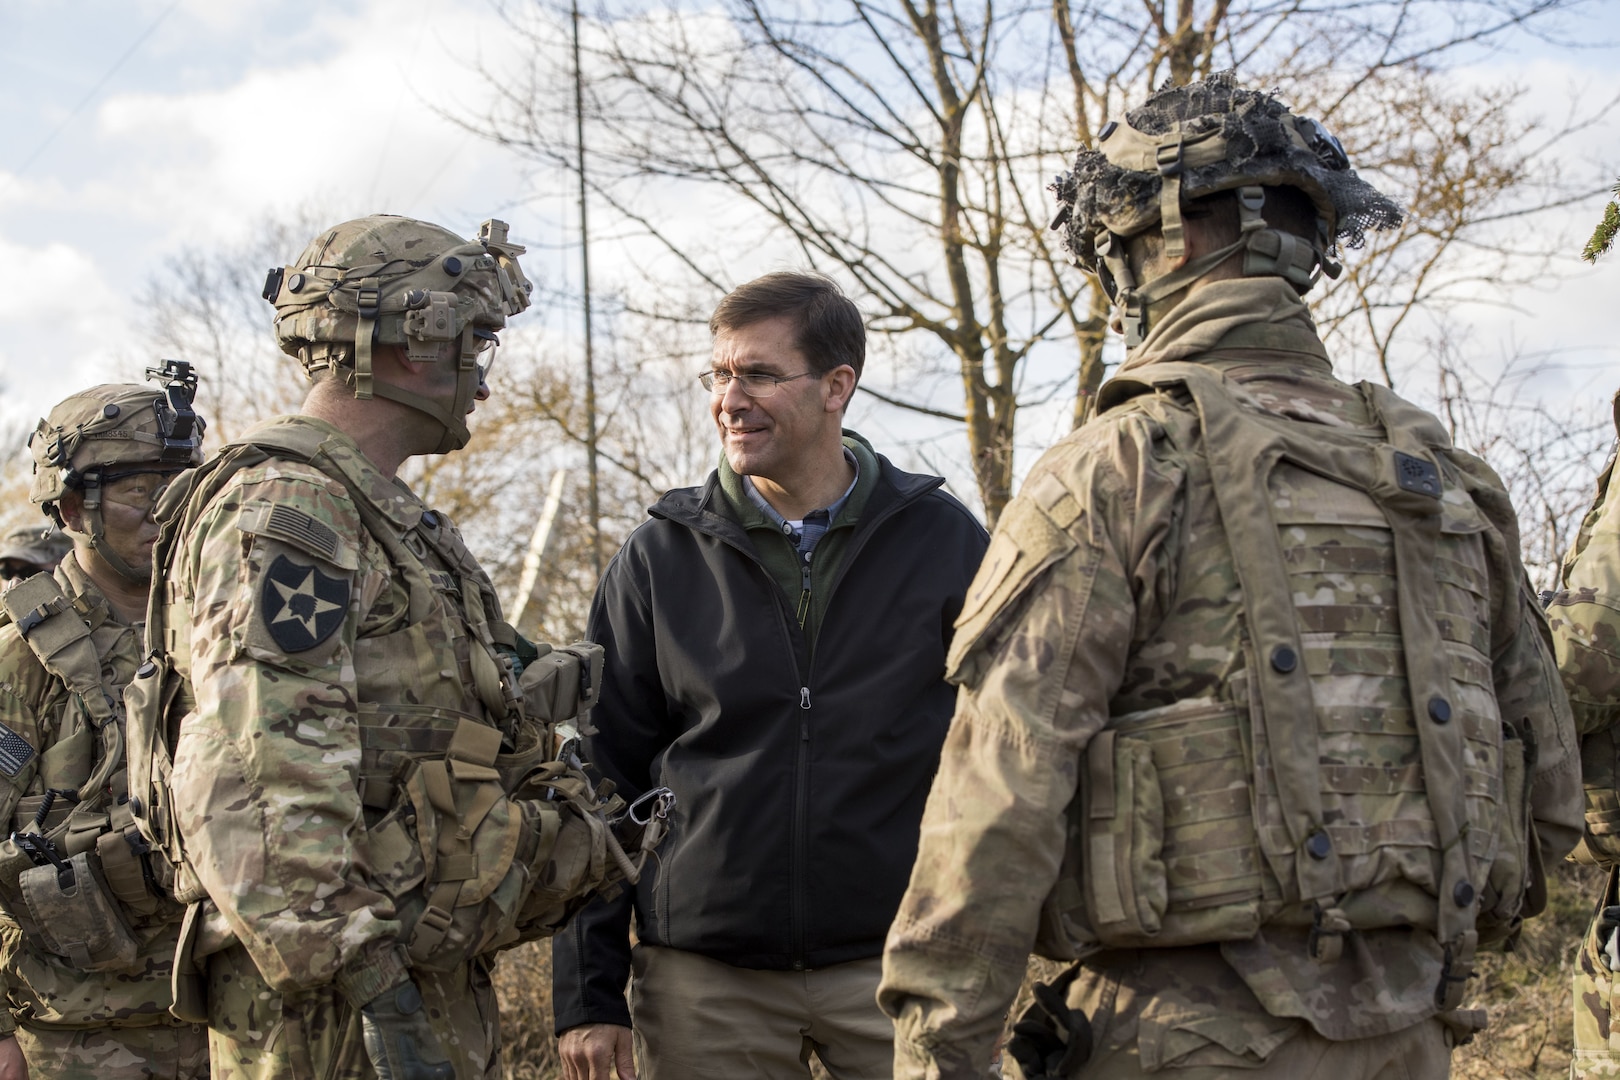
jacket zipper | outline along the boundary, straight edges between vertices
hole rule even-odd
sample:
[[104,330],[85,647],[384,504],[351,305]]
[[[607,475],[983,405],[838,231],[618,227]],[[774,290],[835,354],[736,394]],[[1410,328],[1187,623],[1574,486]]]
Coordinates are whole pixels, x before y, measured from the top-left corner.
[[809,781],[809,713],[811,706],[809,686],[800,686],[800,737],[797,750],[794,836],[792,848],[790,880],[793,884],[790,906],[793,943],[792,968],[797,971],[805,969],[805,925],[806,921],[805,900],[807,868]]

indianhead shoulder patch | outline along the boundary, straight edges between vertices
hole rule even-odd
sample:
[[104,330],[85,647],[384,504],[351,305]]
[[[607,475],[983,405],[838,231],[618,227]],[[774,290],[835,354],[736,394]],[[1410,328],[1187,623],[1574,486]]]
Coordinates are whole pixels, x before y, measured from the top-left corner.
[[349,605],[351,585],[349,579],[330,576],[311,564],[301,563],[279,553],[269,567],[263,581],[261,599],[261,616],[271,639],[288,654],[307,651],[329,638],[344,622]]

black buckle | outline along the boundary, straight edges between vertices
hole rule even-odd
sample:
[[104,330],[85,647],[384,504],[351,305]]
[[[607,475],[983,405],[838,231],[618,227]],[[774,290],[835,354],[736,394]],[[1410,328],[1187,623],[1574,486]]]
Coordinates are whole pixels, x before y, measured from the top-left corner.
[[359,317],[363,319],[377,319],[380,305],[380,286],[357,286],[356,295]]

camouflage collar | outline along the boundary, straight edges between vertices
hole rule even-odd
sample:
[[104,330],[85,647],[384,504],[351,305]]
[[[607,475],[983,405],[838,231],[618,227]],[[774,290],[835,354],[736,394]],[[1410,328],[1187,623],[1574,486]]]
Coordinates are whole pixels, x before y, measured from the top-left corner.
[[312,461],[317,455],[330,464],[330,469],[317,465],[324,471],[335,471],[354,497],[363,498],[404,535],[419,525],[425,509],[419,498],[401,481],[383,476],[346,432],[325,421],[306,415],[289,415],[274,418],[254,427],[241,437],[240,442],[294,448]]

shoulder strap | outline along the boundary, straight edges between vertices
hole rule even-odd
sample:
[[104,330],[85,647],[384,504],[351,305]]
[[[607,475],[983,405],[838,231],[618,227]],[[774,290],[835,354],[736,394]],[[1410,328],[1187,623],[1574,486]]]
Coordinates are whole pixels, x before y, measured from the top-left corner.
[[77,793],[82,805],[102,790],[124,759],[124,736],[119,722],[119,706],[107,692],[101,678],[101,660],[94,647],[91,631],[72,599],[68,597],[53,574],[39,572],[0,597],[0,601],[19,632],[46,671],[61,682],[82,705],[101,741],[100,761]]

